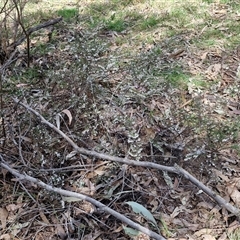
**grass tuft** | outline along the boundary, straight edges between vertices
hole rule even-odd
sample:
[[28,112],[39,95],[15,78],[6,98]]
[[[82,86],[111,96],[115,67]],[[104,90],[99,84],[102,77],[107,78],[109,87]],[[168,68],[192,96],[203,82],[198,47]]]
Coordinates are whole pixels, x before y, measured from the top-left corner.
[[57,10],[59,11],[57,12],[59,16],[63,17],[65,21],[69,21],[78,15],[78,10],[77,8],[73,8],[69,9],[66,8],[66,9]]
[[123,20],[125,19],[115,18],[111,19],[113,18],[109,19],[111,20],[106,21],[105,28],[108,30],[117,31],[115,32],[120,32],[126,29],[127,26],[125,21]]
[[151,28],[155,26],[157,26],[157,25],[160,21],[160,19],[156,16],[151,16],[147,18],[142,22],[141,27],[142,31],[143,30]]

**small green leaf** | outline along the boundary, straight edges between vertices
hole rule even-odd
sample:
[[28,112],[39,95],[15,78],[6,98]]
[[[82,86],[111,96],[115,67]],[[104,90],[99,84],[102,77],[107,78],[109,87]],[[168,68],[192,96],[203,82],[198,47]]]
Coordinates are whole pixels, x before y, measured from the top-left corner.
[[130,202],[125,202],[130,205],[135,213],[139,213],[144,216],[147,220],[149,220],[157,226],[157,224],[152,214],[143,206],[142,205],[132,201],[128,201]]
[[128,236],[133,237],[138,236],[140,232],[137,230],[127,227],[123,226],[123,228],[125,232]]

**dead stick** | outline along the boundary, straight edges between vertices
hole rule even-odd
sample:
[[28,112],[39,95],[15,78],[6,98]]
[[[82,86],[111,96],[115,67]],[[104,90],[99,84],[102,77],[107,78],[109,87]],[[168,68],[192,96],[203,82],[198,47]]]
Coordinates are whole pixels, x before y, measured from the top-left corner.
[[1,161],[0,165],[11,173],[19,179],[19,181],[26,180],[32,183],[34,183],[43,188],[49,191],[51,191],[59,194],[63,196],[74,197],[89,202],[100,209],[100,210],[108,213],[130,226],[142,232],[155,239],[160,240],[166,240],[165,238],[158,234],[134,222],[123,215],[110,208],[98,201],[92,198],[79,193],[73,192],[59,188],[54,187],[43,182],[38,179],[37,179],[26,174],[24,175],[15,170],[5,163],[3,158],[0,154]]
[[25,40],[26,36],[31,36],[29,35],[36,31],[41,29],[55,24],[61,21],[63,19],[60,17],[52,20],[50,20],[48,21],[38,25],[30,28],[26,31],[25,36],[22,37],[10,45],[9,47],[14,48],[14,49],[19,45]]
[[240,219],[240,210],[237,208],[236,208],[233,206],[220,196],[215,193],[210,189],[194,177],[185,170],[176,164],[175,163],[175,167],[178,171],[178,172],[195,185],[202,190],[213,199],[222,207],[225,208],[232,213],[239,219]]
[[229,203],[224,199],[220,196],[215,193],[209,188],[199,181],[185,170],[176,165],[174,166],[176,167],[170,167],[157,164],[150,162],[142,162],[131,160],[126,158],[122,158],[92,151],[88,150],[84,148],[81,148],[75,143],[64,133],[59,129],[49,122],[40,114],[38,112],[27,105],[21,102],[20,103],[18,99],[14,98],[13,99],[16,103],[21,105],[33,113],[38,117],[39,117],[42,123],[48,126],[61,135],[77,152],[90,156],[96,157],[102,159],[123,163],[129,165],[139,166],[157,169],[159,170],[166,171],[182,175],[187,179],[189,180],[195,185],[201,189],[209,196],[217,202],[220,206],[225,208],[230,212],[232,213],[240,219],[240,210]]

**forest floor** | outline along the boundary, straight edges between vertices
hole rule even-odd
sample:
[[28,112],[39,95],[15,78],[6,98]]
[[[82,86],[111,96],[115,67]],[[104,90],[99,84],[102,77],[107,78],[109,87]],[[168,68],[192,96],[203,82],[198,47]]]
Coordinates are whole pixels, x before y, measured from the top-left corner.
[[[165,239],[240,239],[240,226],[238,218],[220,206],[199,188],[181,175],[140,166],[132,166],[77,153],[68,142],[28,111],[12,100],[13,96],[37,111],[74,141],[79,147],[114,156],[142,162],[151,162],[166,166],[180,166],[235,207],[240,209],[240,152],[239,117],[240,113],[239,96],[240,70],[240,9],[238,1],[218,0],[167,1],[163,0],[147,1],[136,0],[102,1],[86,0],[78,1],[43,1],[28,2],[26,20],[31,27],[44,21],[62,16],[63,20],[53,27],[41,29],[31,35],[31,58],[30,67],[26,66],[26,42],[20,45],[18,59],[5,71],[2,85],[4,122],[1,139],[1,156],[13,168],[53,186],[88,195],[151,230],[160,233]],[[92,206],[84,202],[62,197],[30,182],[21,181],[1,167],[0,178],[0,239],[150,239],[145,235],[132,236],[121,221],[110,215],[100,211],[95,213]],[[136,213],[127,205],[128,201],[138,203],[150,211],[158,226]]]

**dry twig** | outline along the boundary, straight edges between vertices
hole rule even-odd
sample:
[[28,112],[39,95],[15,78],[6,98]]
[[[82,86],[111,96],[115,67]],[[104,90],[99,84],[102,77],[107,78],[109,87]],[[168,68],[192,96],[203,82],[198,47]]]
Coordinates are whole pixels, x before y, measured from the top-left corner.
[[26,39],[26,35],[29,36],[34,32],[40,30],[40,29],[48,27],[57,23],[61,21],[62,19],[62,17],[58,17],[60,18],[53,19],[38,25],[30,28],[27,30],[26,31],[25,36],[22,37],[15,42],[10,45],[10,47],[14,48],[14,49],[18,46]]

